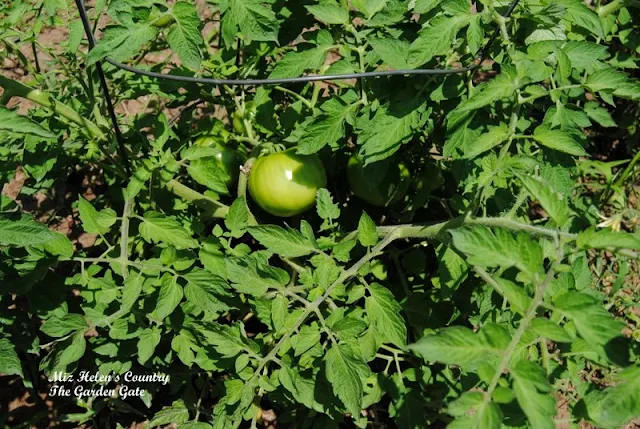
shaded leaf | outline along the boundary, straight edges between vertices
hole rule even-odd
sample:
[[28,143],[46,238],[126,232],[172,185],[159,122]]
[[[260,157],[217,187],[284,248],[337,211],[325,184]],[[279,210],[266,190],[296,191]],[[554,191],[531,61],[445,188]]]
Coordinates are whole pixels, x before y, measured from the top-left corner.
[[10,133],[34,135],[45,138],[53,138],[56,136],[41,125],[24,116],[18,114],[17,111],[8,109],[0,106],[0,131],[7,131]]

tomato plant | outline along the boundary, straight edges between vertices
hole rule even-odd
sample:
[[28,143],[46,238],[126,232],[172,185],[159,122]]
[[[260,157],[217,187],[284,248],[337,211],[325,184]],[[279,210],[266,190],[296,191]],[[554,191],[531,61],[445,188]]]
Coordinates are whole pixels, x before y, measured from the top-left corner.
[[411,0],[199,1],[95,0],[82,17],[83,0],[15,0],[0,3],[0,372],[2,427],[176,427],[180,429],[270,428],[621,428],[637,424],[640,414],[640,181],[640,12],[638,0]]

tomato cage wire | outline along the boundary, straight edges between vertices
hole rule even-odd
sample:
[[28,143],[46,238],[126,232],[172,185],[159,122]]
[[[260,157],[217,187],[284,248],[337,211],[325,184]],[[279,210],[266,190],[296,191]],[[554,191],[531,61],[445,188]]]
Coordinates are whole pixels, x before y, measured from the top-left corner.
[[[205,78],[174,75],[149,71],[130,66],[106,57],[102,60],[120,69],[136,74],[154,78],[208,85],[249,86],[275,85],[355,79],[403,75],[401,76],[424,75],[448,75],[459,74],[477,70],[488,56],[491,47],[500,33],[500,29],[497,25],[484,46],[480,49],[471,63],[463,67],[443,69],[445,68],[394,70],[387,70],[368,72],[322,75],[310,75],[298,77],[271,79],[227,79]],[[118,124],[117,119],[104,72],[100,60],[95,64],[101,87],[106,100],[106,105],[118,145],[118,152],[123,161],[127,173],[131,174],[130,166],[124,145],[124,139]],[[75,0],[87,38],[90,50],[96,46],[96,40],[90,23],[87,14],[84,0]],[[512,0],[502,17],[509,18],[520,0]]]

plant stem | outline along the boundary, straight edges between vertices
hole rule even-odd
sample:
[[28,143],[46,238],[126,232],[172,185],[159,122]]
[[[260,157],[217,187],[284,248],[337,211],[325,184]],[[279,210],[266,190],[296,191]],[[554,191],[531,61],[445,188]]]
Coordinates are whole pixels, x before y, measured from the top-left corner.
[[516,91],[516,95],[515,102],[513,106],[510,118],[509,128],[509,132],[510,140],[511,141],[516,131],[521,105],[517,102],[520,96],[519,91]]
[[[80,126],[86,135],[101,142],[109,142],[108,138],[95,123],[84,118],[73,109],[61,102],[54,99],[48,94],[42,91],[31,88],[19,82],[0,75],[0,86],[5,88],[5,96],[16,96],[24,98],[51,110],[62,117]],[[126,179],[128,176],[120,162],[112,156],[106,148],[102,144],[98,144],[98,147],[103,154],[113,162],[120,176]]]
[[31,88],[19,82],[0,75],[0,86],[4,87],[6,92],[12,95],[24,98],[52,110],[56,113],[65,118],[78,125],[90,135],[98,140],[107,141],[107,137],[100,129],[97,125],[83,117],[75,111],[66,105],[54,99],[45,92]]
[[542,235],[554,238],[563,238],[571,240],[577,240],[577,234],[568,233],[543,227],[538,227],[509,219],[484,217],[482,218],[473,218],[469,219],[464,223],[498,227],[514,230],[519,230],[536,235]]
[[[513,220],[505,218],[481,217],[476,218],[471,216],[463,215],[450,220],[426,225],[414,224],[409,224],[377,227],[378,234],[383,237],[393,231],[397,230],[398,238],[412,238],[433,239],[450,229],[454,229],[466,225],[483,225],[493,227],[498,227],[511,230],[517,230],[553,238],[562,238],[573,241],[577,239],[577,234],[574,234],[552,229],[526,224]],[[352,231],[343,238],[343,240],[354,239],[357,235],[357,231]],[[630,257],[636,257],[627,252],[626,255]]]
[[275,358],[278,352],[294,332],[303,324],[310,314],[318,311],[320,306],[330,295],[335,287],[356,274],[365,263],[377,256],[394,240],[400,237],[396,231],[390,231],[388,235],[369,252],[348,269],[343,271],[341,275],[329,286],[324,294],[306,306],[304,311],[295,323],[280,339],[271,350],[260,362],[254,374],[259,374],[266,365]]
[[[238,181],[237,194],[238,198],[243,198],[246,209],[249,215],[248,223],[250,226],[257,225],[258,223],[253,214],[249,208],[247,201],[247,194],[248,176],[250,173],[251,168],[256,159],[256,155],[252,155],[245,163],[240,169],[240,172]],[[254,148],[254,152],[258,150],[257,148]]]
[[528,193],[523,190],[521,190],[517,197],[515,202],[505,217],[509,219],[513,219],[516,216],[517,212],[521,206],[526,200],[528,197]]
[[158,265],[153,265],[126,260],[119,258],[97,258],[73,257],[65,260],[86,263],[84,262],[95,263],[99,263],[120,264],[137,268],[141,270],[145,269],[152,270],[156,270],[163,271],[171,273],[175,275],[179,275],[176,271],[170,268],[164,266]]
[[128,251],[129,229],[129,217],[131,210],[131,205],[133,201],[127,197],[124,202],[121,227],[120,254],[120,260],[123,261],[122,266],[122,277],[126,280],[128,275],[128,271],[126,265],[128,262]]
[[488,284],[492,286],[501,296],[505,297],[504,289],[502,287],[487,271],[480,267],[473,265],[472,264],[472,268],[478,276],[484,280]]
[[615,0],[610,3],[604,6],[599,7],[597,10],[599,17],[604,18],[620,9],[625,6],[625,0]]
[[[49,109],[79,126],[85,131],[87,135],[101,142],[109,142],[108,138],[96,124],[83,117],[68,106],[54,99],[48,94],[42,91],[31,88],[19,82],[0,75],[0,84],[5,90],[4,96],[8,95],[22,97]],[[228,207],[174,180],[170,180],[165,186],[176,195],[194,203],[207,211],[204,217],[219,218],[224,218],[228,211]],[[128,179],[128,175],[125,173],[124,169],[117,159],[113,158],[100,143],[98,146],[105,156],[112,160],[122,178]]]
[[543,366],[547,374],[551,373],[550,361],[550,357],[549,352],[547,346],[547,342],[544,338],[540,338],[539,342],[540,350],[542,358]]
[[534,101],[539,98],[547,96],[552,90],[558,91],[562,91],[571,89],[580,88],[584,85],[580,84],[570,84],[572,85],[567,85],[554,88],[541,93],[532,95],[528,97],[524,97],[524,98],[520,96],[518,99],[518,104],[523,104],[529,102]]
[[556,251],[557,255],[557,259],[547,273],[544,280],[538,285],[533,299],[521,321],[509,344],[505,350],[501,361],[487,389],[485,396],[485,402],[489,402],[493,393],[495,390],[503,373],[509,366],[511,359],[520,340],[528,328],[531,322],[536,316],[538,308],[543,303],[544,294],[551,281],[553,280],[555,273],[555,268],[560,262],[562,258],[562,247],[558,242]]
[[397,272],[401,285],[406,296],[409,297],[412,295],[412,292],[408,282],[404,271],[401,263],[399,259],[397,251],[391,252],[392,260]]
[[640,151],[637,151],[635,155],[631,161],[623,171],[621,175],[616,180],[613,185],[611,185],[606,188],[602,203],[600,204],[606,204],[611,197],[613,193],[613,189],[621,187],[626,180],[631,174],[637,163],[640,162]]
[[239,142],[245,142],[250,144],[253,146],[257,146],[261,143],[259,141],[254,138],[250,138],[245,136],[241,136],[235,135],[234,134],[233,139]]
[[194,419],[196,421],[198,421],[201,412],[200,408],[201,406],[202,400],[208,388],[208,374],[205,379],[205,382],[202,391],[201,391],[197,402],[195,408],[196,411]]
[[403,225],[391,227],[379,227],[378,231],[381,235],[385,235],[389,231],[398,228],[399,232],[401,238],[434,238],[447,230],[459,227],[465,225],[482,225],[522,231],[537,235],[542,235],[555,238],[560,237],[572,240],[577,239],[577,235],[547,228],[535,226],[518,222],[510,219],[501,218],[483,217],[475,218],[473,217],[461,216],[451,220],[430,225],[421,226],[415,225]]
[[301,95],[296,92],[284,87],[280,86],[274,86],[274,89],[290,95],[297,99],[307,106],[309,110],[313,111],[314,107],[313,103]]
[[176,195],[184,199],[193,203],[206,211],[202,214],[206,218],[224,218],[228,212],[229,207],[213,199],[182,184],[173,178],[165,184],[167,188]]

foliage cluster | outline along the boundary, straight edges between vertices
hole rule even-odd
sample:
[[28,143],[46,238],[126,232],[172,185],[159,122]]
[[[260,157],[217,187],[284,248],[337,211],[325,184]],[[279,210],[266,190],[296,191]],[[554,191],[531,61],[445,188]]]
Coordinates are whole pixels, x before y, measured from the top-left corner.
[[[640,365],[637,263],[639,251],[637,171],[640,109],[640,29],[638,1],[521,0],[509,20],[502,16],[509,3],[502,0],[350,0],[209,0],[196,5],[190,1],[95,0],[88,14],[100,35],[97,47],[89,52],[75,4],[67,0],[17,0],[0,4],[0,59],[16,63],[25,75],[0,74],[0,184],[15,180],[16,168],[27,178],[15,201],[3,194],[0,201],[0,373],[18,376],[33,393],[43,387],[42,373],[170,374],[169,384],[143,383],[144,397],[80,398],[62,420],[109,428],[148,418],[148,428],[174,423],[181,429],[261,427],[276,418],[279,427],[350,427],[551,428],[588,422],[600,428],[618,428],[640,415]],[[263,213],[247,193],[247,174],[257,157],[294,146],[299,154],[320,156],[328,175],[327,186],[317,192],[315,209],[287,219]],[[471,63],[496,29],[499,33],[479,71],[443,76],[404,76],[252,87],[209,87],[136,75],[103,63],[123,135],[124,153],[120,153],[95,66],[107,57],[150,70],[185,76],[228,78],[292,77],[392,69],[449,68]],[[375,206],[355,197],[345,184],[347,162],[354,153],[361,159],[374,186],[401,163],[412,181],[405,192]],[[216,159],[217,144],[248,157],[237,178]],[[95,243],[85,246],[60,231],[68,214]],[[54,211],[28,210],[26,201],[42,195],[57,205]],[[68,28],[68,38],[52,47],[42,39],[53,28]],[[130,100],[143,100],[140,110],[127,112]],[[216,145],[193,143],[206,136]]]

